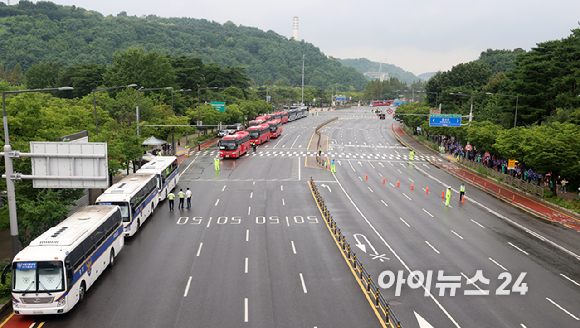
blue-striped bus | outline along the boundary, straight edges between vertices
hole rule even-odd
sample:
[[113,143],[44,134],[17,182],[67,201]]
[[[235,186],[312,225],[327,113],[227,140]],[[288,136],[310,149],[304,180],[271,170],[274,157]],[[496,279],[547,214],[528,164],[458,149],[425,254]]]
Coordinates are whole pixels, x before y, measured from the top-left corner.
[[140,227],[153,212],[159,203],[156,175],[153,173],[135,173],[127,176],[109,188],[102,194],[97,199],[96,203],[100,205],[117,205],[120,207],[124,225],[124,230],[125,236],[132,236],[138,231]]
[[83,300],[86,291],[91,287],[107,266],[112,266],[115,258],[124,246],[123,224],[121,212],[119,206],[101,206],[91,205],[82,208],[57,225],[51,228],[35,239],[25,248],[16,255],[12,263],[12,296],[14,313],[26,315],[60,314],[68,312],[79,302]]
[[154,156],[152,160],[141,167],[137,172],[148,173],[152,173],[156,174],[156,178],[159,198],[159,201],[163,201],[167,196],[176,186],[180,179],[179,168],[177,157],[173,156]]

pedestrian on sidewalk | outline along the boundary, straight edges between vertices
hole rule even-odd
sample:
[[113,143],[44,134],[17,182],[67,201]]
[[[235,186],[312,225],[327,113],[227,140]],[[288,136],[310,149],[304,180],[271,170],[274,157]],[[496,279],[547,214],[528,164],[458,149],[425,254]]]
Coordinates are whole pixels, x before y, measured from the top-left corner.
[[179,200],[178,210],[179,209],[183,209],[184,207],[184,199],[185,195],[182,189],[181,188],[178,194]]
[[187,200],[187,209],[190,209],[191,207],[191,201],[192,193],[190,189],[188,187],[185,194],[185,196]]
[[175,195],[171,192],[167,195],[167,197],[169,201],[169,210],[172,211],[174,210],[174,199]]
[[561,181],[561,191],[564,193],[566,193],[566,186],[568,182],[564,177]]
[[462,201],[465,193],[465,188],[466,190],[464,183],[462,183],[460,187],[460,197],[459,197],[460,199],[458,200]]
[[451,194],[451,188],[452,187],[448,186],[446,194],[446,199],[445,206],[448,207],[450,202]]

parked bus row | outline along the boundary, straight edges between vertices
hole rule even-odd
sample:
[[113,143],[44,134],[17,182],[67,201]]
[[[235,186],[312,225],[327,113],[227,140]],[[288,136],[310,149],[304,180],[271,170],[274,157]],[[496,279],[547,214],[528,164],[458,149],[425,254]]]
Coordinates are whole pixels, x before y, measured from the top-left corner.
[[233,135],[225,136],[219,141],[220,158],[238,158],[246,153],[251,145],[261,145],[273,138],[279,137],[282,133],[282,125],[290,121],[293,121],[299,118],[306,117],[307,107],[300,107],[292,108],[288,111],[283,111],[277,112],[267,115],[260,116],[249,122],[249,128],[244,132],[237,132]]
[[6,283],[6,275],[10,268],[12,275],[11,281],[13,308],[15,314],[33,315],[60,314],[68,312],[79,302],[83,300],[86,292],[108,266],[112,266],[115,258],[124,247],[124,236],[133,236],[158,205],[177,184],[179,180],[179,170],[177,158],[173,156],[157,156],[135,173],[125,177],[113,185],[97,198],[96,205],[85,206],[35,239],[15,256],[11,265],[5,268],[2,275],[2,284]]

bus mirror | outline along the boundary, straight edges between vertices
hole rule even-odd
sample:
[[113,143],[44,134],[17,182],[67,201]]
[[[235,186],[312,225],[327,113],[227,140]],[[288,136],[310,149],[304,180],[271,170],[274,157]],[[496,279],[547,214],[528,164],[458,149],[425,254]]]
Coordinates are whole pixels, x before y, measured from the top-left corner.
[[10,271],[11,265],[12,264],[7,264],[3,269],[1,280],[1,282],[4,286],[6,283],[6,276],[9,271]]

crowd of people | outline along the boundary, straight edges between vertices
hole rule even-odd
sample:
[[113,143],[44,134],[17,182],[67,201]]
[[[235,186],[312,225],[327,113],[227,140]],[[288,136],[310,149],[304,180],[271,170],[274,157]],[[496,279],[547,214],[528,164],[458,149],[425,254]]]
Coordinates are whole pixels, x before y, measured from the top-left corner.
[[[535,171],[531,168],[524,168],[516,161],[514,169],[508,169],[508,160],[499,158],[488,152],[481,152],[477,150],[475,146],[471,146],[471,150],[466,150],[464,145],[463,145],[453,137],[449,137],[442,135],[430,136],[432,141],[439,145],[440,151],[448,153],[458,158],[462,157],[488,167],[504,174],[508,174],[513,177],[535,185],[552,188],[553,187],[552,172],[545,173],[545,174]],[[565,177],[559,176],[556,179],[556,187],[558,192],[566,193],[566,187],[569,182]]]

